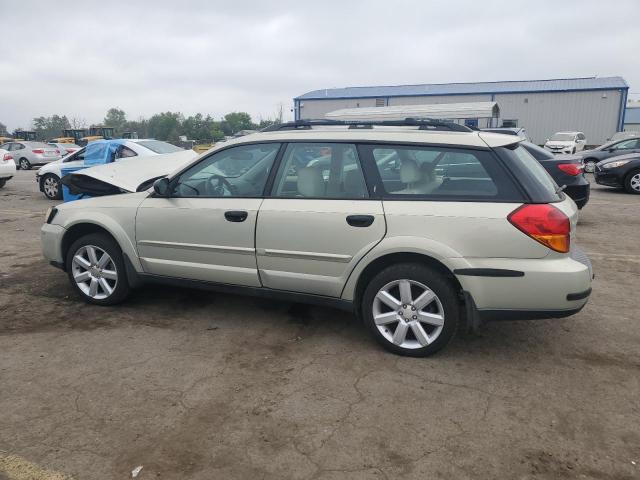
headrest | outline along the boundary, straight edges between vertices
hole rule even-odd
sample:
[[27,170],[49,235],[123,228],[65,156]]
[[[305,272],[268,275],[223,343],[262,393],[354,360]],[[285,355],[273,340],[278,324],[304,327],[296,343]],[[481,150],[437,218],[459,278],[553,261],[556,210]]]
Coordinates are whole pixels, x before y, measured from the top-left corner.
[[309,167],[303,167],[298,172],[297,187],[298,193],[306,197],[320,197],[325,195],[324,187],[324,181],[321,170],[319,168]]
[[363,176],[359,169],[353,169],[355,170],[350,170],[345,173],[344,182],[344,190],[346,194],[350,197],[361,198],[366,197],[366,189]]
[[421,180],[421,173],[416,161],[412,159],[403,160],[400,170],[400,178],[401,182],[406,184],[418,182]]

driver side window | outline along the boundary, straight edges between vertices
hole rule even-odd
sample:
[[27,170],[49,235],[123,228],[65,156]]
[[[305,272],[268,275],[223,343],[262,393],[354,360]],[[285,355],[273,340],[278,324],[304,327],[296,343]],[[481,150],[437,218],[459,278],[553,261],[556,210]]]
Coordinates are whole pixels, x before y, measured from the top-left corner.
[[245,145],[229,148],[215,153],[207,157],[181,174],[173,186],[171,197],[203,197],[208,198],[231,197],[261,197],[268,177],[280,147],[279,143]]

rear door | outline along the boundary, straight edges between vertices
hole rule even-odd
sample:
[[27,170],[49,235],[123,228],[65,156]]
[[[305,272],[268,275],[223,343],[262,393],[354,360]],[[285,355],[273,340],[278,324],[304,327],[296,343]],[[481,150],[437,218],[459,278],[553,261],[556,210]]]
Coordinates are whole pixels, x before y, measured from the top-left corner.
[[259,212],[256,233],[256,247],[258,268],[263,287],[336,297],[340,296],[349,274],[357,262],[384,237],[386,229],[381,199],[371,199],[366,184],[363,170],[355,144],[321,142],[288,144],[278,169],[270,196],[264,200]]

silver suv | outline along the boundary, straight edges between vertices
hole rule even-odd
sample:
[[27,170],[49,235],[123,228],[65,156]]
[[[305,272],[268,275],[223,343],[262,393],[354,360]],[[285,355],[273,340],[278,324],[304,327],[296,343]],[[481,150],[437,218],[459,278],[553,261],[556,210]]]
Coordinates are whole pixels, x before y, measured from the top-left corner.
[[518,137],[480,132],[440,121],[411,121],[347,124],[336,122],[294,122],[234,140],[213,149],[143,191],[70,202],[52,209],[42,229],[43,252],[52,264],[66,270],[74,289],[88,303],[113,305],[127,298],[131,288],[149,282],[164,282],[334,306],[354,312],[384,347],[398,354],[424,356],[444,348],[459,327],[475,327],[486,320],[564,317],[582,310],[590,294],[592,275],[590,262],[573,243],[578,211],[573,201],[562,193],[539,163],[520,145]]

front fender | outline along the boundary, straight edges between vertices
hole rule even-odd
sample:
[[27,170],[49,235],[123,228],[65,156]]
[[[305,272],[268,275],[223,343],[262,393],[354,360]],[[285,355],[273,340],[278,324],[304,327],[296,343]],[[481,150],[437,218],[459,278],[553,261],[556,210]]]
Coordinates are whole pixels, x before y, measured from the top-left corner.
[[358,280],[364,269],[372,262],[384,256],[396,253],[415,253],[431,257],[445,265],[451,272],[455,268],[460,268],[462,258],[461,254],[453,249],[449,246],[424,237],[410,236],[397,236],[385,238],[363,257],[354,268],[350,274],[342,293],[342,298],[351,301],[355,299],[355,291]]
[[[135,245],[135,209],[108,208],[101,210],[92,210],[90,215],[87,215],[87,211],[80,209],[76,211],[70,211],[65,217],[64,223],[62,225],[67,231],[64,236],[69,235],[71,230],[77,225],[86,224],[95,225],[104,229],[114,238],[124,253],[129,259],[135,270],[139,272],[143,271],[142,267],[139,261]],[[63,259],[66,252],[61,252]],[[60,244],[65,244],[64,240]]]

